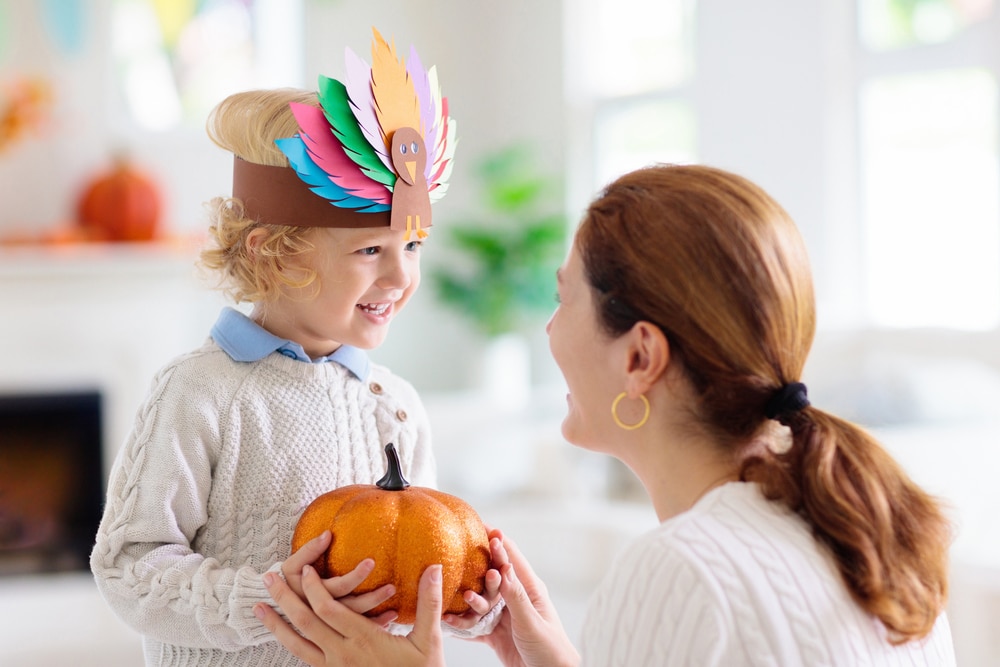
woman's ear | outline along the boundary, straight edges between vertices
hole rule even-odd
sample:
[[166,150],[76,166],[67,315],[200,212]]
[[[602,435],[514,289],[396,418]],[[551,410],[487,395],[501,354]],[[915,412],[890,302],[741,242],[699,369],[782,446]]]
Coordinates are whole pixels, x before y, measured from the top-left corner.
[[629,393],[637,396],[648,391],[650,387],[662,378],[668,367],[671,359],[669,342],[660,328],[647,321],[638,321],[626,335],[626,373],[627,377],[626,386]]

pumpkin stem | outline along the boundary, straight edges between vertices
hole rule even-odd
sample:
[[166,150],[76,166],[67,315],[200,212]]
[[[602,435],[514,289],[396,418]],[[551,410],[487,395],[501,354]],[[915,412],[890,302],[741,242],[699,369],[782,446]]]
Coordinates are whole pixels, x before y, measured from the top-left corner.
[[393,443],[388,443],[385,448],[385,452],[388,460],[387,472],[381,479],[376,482],[376,486],[384,490],[398,491],[406,488],[410,486],[409,482],[403,477],[398,456]]

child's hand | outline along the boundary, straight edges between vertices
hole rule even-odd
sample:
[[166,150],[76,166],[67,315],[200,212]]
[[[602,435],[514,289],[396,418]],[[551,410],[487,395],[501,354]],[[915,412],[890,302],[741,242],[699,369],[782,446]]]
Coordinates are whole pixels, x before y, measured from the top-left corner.
[[[449,625],[458,629],[469,629],[475,626],[501,599],[500,589],[501,581],[501,576],[498,569],[491,569],[486,572],[484,590],[482,595],[470,590],[465,591],[463,595],[464,600],[469,604],[470,609],[461,615],[451,614],[446,614],[442,620]],[[501,531],[495,530],[489,530],[489,540],[502,539]]]
[[[396,590],[393,585],[387,584],[367,593],[356,595],[351,594],[361,584],[374,569],[376,563],[370,558],[362,561],[351,571],[341,576],[337,576],[322,580],[324,586],[331,596],[353,611],[362,614],[366,613],[394,595]],[[302,582],[302,572],[305,565],[311,565],[325,552],[332,537],[330,531],[326,531],[307,543],[283,562],[281,570],[288,587],[301,599],[306,600]],[[378,624],[386,625],[397,617],[396,611],[387,611],[372,619]]]

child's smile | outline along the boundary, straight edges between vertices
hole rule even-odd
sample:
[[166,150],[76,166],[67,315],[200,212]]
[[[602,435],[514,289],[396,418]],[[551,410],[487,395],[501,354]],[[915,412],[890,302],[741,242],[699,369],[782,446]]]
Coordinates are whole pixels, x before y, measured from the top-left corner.
[[344,343],[363,349],[373,349],[383,342],[392,319],[404,306],[420,284],[420,241],[406,241],[403,232],[386,228],[316,229],[309,239],[316,248],[301,257],[298,267],[288,267],[290,272],[305,269],[316,273],[316,281],[307,287],[287,290],[278,298],[265,304],[258,304],[252,317],[273,334],[300,343],[310,357],[316,358],[330,354]]

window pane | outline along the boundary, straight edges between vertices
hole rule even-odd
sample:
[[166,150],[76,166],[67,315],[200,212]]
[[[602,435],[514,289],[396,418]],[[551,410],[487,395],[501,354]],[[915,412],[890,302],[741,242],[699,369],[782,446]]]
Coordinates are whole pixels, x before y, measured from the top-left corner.
[[964,28],[989,16],[995,7],[995,0],[858,0],[858,11],[863,42],[872,50],[888,50],[916,44],[942,42],[950,39]]
[[671,100],[630,104],[602,109],[597,116],[595,143],[595,185],[599,188],[627,171],[656,162],[689,163],[695,161],[696,141],[696,123],[694,111],[688,103]]
[[867,84],[862,91],[862,127],[869,306],[876,324],[887,326],[945,326],[972,329],[988,329],[1000,323],[1000,177],[997,149],[997,83],[990,73],[977,70],[939,72],[880,79]]
[[685,82],[692,74],[691,24],[692,14],[689,0],[588,0],[574,7],[579,13],[567,19],[575,27],[571,39],[577,41],[575,50],[581,62],[568,69],[568,76],[577,78],[571,84],[597,98],[646,92],[675,86]]
[[[300,26],[295,23],[299,2],[288,0],[114,0],[112,34],[119,83],[128,112],[141,128],[162,131],[183,123],[201,127],[209,110],[227,94],[263,85],[296,85],[299,73],[296,43],[301,44]],[[255,36],[254,25],[268,27]],[[283,22],[274,18],[290,17]]]

